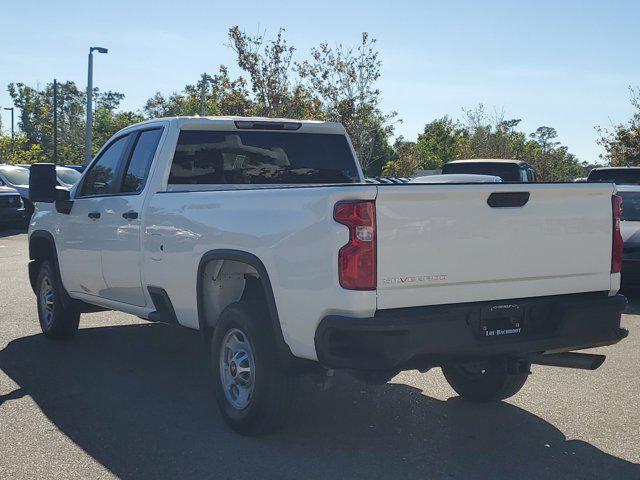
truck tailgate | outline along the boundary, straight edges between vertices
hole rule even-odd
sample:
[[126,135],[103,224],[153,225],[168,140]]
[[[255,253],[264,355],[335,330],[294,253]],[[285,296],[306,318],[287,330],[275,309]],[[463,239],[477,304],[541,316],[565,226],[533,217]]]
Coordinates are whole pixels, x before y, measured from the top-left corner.
[[[381,309],[598,291],[609,291],[611,286],[612,210],[611,206],[612,184],[503,184],[449,185],[397,185],[379,186],[376,202],[377,239],[377,307]],[[504,199],[506,192],[529,192],[529,200],[522,207],[492,207],[487,203],[491,194],[498,193],[497,197]]]

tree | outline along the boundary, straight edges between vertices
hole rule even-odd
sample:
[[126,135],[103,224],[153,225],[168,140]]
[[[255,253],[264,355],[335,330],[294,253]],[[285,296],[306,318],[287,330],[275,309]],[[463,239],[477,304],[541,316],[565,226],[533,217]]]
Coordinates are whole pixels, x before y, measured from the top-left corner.
[[454,159],[456,150],[457,138],[460,134],[460,126],[446,115],[429,123],[425,127],[422,134],[418,136],[416,147],[420,160],[421,165],[420,168],[429,170],[440,169],[446,163]]
[[377,145],[376,138],[381,133],[388,138],[393,132],[393,120],[397,117],[397,112],[383,113],[380,106],[380,91],[375,85],[380,76],[381,61],[375,46],[376,41],[366,33],[362,34],[361,41],[357,47],[345,47],[341,44],[332,49],[326,42],[311,50],[311,58],[296,65],[297,72],[306,83],[308,90],[319,97],[322,102],[326,118],[343,124],[350,136],[358,158],[364,171],[370,174],[379,154],[375,149]]
[[156,118],[185,115],[193,115],[197,112],[191,110],[188,105],[185,96],[174,91],[169,97],[164,96],[161,92],[156,92],[153,97],[148,99],[143,108],[144,114],[149,118]]
[[605,153],[600,157],[614,166],[640,166],[640,87],[634,88],[629,86],[630,94],[630,102],[636,110],[630,120],[625,124],[618,124],[613,126],[611,130],[600,127],[595,127],[600,136],[598,143],[605,149]]
[[144,117],[138,113],[127,111],[118,111],[120,104],[125,97],[123,93],[109,91],[101,93],[96,88],[94,94],[96,107],[94,114],[93,137],[93,151],[94,155],[116,132],[130,125],[144,120]]
[[207,110],[216,115],[228,115],[245,116],[253,114],[254,110],[245,79],[241,77],[235,79],[231,79],[227,67],[221,65],[217,74],[208,77],[208,85],[210,92],[207,102]]
[[550,181],[569,181],[584,175],[584,169],[578,162],[575,156],[569,153],[567,147],[561,145],[560,142],[556,141],[557,133],[555,129],[547,126],[541,126],[534,132],[530,134],[534,147],[533,154],[530,161],[538,174],[539,179]]
[[382,171],[383,176],[409,177],[415,175],[416,171],[424,167],[417,146],[415,142],[405,141],[403,137],[399,136],[394,143],[394,158],[386,163]]
[[528,136],[517,129],[521,121],[520,119],[504,120],[504,112],[496,112],[490,117],[485,111],[484,106],[481,104],[473,109],[463,109],[466,117],[466,121],[456,139],[455,157],[459,159],[466,158],[486,158],[523,160],[533,165],[538,174],[538,179],[542,181],[569,181],[584,175],[584,169],[573,154],[569,153],[567,147],[563,146],[556,140],[557,134],[556,130],[547,126],[542,126]]
[[[116,133],[120,130],[130,125],[143,121],[145,118],[141,115],[137,113],[128,111],[122,112],[113,111],[106,108],[97,108],[94,114],[93,145],[93,154],[97,153],[100,148]],[[81,156],[78,160],[82,160]]]
[[[25,152],[30,152],[32,147],[37,147],[32,153],[32,157],[41,155],[44,160],[53,161],[53,84],[49,83],[42,90],[20,83],[11,83],[7,88],[14,104],[20,112],[18,126],[25,136],[25,141],[20,148]],[[58,133],[58,163],[81,164],[84,156],[85,118],[86,95],[72,81],[58,82],[57,99]],[[109,91],[102,93],[96,88],[94,92],[95,103],[93,149],[95,153],[115,132],[126,126],[141,120],[143,116],[130,112],[116,112],[124,98],[122,93]]]
[[27,145],[41,145],[46,151],[51,144],[52,132],[52,125],[49,120],[52,116],[51,104],[47,100],[46,95],[46,91],[41,91],[21,83],[12,83],[8,85],[8,91],[16,108],[20,111],[19,115],[18,128],[26,135]]
[[0,134],[0,164],[30,164],[45,161],[45,157],[39,144],[30,144],[27,136],[20,132],[15,135],[13,141],[10,135],[6,135]]
[[520,124],[520,119],[504,120],[504,111],[494,111],[493,115],[487,114],[482,103],[471,109],[463,109],[465,121],[461,134],[457,139],[456,158],[485,158],[508,159],[520,159],[521,152],[518,147],[522,147],[526,140],[521,132],[516,131],[516,127]]
[[249,116],[255,114],[255,109],[244,79],[240,77],[233,79],[229,76],[227,67],[220,65],[218,73],[211,75],[203,72],[199,81],[194,84],[189,84],[185,86],[181,93],[174,92],[167,97],[158,92],[146,102],[143,109],[146,116],[152,118],[175,116],[186,116],[200,114],[201,110],[203,92],[205,103],[205,115],[226,115]]
[[557,138],[557,132],[554,128],[546,126],[541,126],[534,132],[530,134],[530,138],[539,146],[541,154],[548,154],[556,148],[560,143],[560,142],[554,140]]
[[284,36],[285,29],[280,28],[275,38],[268,41],[264,32],[253,35],[248,34],[240,30],[238,26],[234,26],[229,30],[230,46],[236,53],[238,66],[248,74],[254,103],[254,111],[256,115],[270,117],[320,118],[319,102],[311,96],[310,92],[300,83],[294,84],[293,57],[295,50],[294,46],[289,46]]

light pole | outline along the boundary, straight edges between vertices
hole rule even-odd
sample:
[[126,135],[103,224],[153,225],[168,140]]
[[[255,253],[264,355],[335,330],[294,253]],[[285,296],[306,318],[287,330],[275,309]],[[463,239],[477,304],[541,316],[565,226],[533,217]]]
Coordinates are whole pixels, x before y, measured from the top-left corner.
[[57,122],[57,79],[54,79],[53,82],[53,158],[54,164],[57,164],[57,129],[58,131]]
[[11,112],[11,137],[13,143],[14,137],[14,107],[6,107],[3,109]]
[[108,49],[101,47],[90,47],[88,59],[88,72],[87,95],[86,120],[85,147],[85,165],[91,161],[92,155],[92,140],[93,118],[92,105],[93,83],[93,52],[94,50],[100,53],[108,54]]

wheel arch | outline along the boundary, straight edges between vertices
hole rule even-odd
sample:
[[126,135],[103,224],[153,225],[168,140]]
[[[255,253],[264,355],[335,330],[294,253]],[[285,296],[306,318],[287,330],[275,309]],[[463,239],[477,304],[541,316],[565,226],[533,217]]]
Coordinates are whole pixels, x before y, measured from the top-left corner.
[[29,237],[29,261],[28,268],[29,280],[34,294],[36,294],[36,283],[41,262],[47,260],[52,261],[56,276],[62,291],[62,302],[67,307],[72,307],[81,312],[94,312],[107,310],[106,308],[91,304],[71,298],[64,286],[60,272],[59,264],[56,245],[54,237],[49,231],[43,230],[34,230]]
[[285,341],[281,326],[270,279],[266,268],[261,260],[255,255],[246,251],[231,249],[215,249],[207,252],[200,258],[197,274],[197,315],[199,328],[205,342],[209,342],[212,327],[208,325],[204,300],[204,275],[207,265],[214,261],[231,261],[246,264],[257,272],[259,281],[263,291],[266,305],[268,310],[270,323],[274,334],[279,358],[286,365],[294,358],[288,345]]
[[36,286],[36,281],[40,263],[48,259],[52,261],[55,269],[59,272],[59,268],[57,254],[54,237],[50,232],[43,230],[35,230],[29,237],[29,242],[28,246],[29,254],[29,278],[32,289],[35,294]]

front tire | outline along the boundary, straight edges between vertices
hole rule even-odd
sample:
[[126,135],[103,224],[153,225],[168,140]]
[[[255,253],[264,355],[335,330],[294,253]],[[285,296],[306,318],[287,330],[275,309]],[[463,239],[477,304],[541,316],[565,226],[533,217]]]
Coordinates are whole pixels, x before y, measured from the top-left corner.
[[488,363],[480,364],[450,364],[442,366],[443,373],[450,386],[464,399],[476,403],[483,403],[494,402],[506,399],[518,393],[525,383],[529,374],[525,373],[510,374],[502,363],[498,362],[497,364]]
[[78,330],[80,313],[73,309],[65,306],[63,302],[63,293],[56,270],[51,261],[47,260],[41,263],[36,283],[37,303],[39,320],[42,331],[47,338],[59,340],[64,340],[72,338]]
[[211,364],[213,372],[214,388],[218,405],[225,421],[235,431],[244,435],[256,435],[277,430],[285,423],[291,406],[295,387],[295,378],[281,367],[278,361],[276,344],[267,309],[262,302],[242,301],[230,305],[222,312],[213,334],[211,345]]

